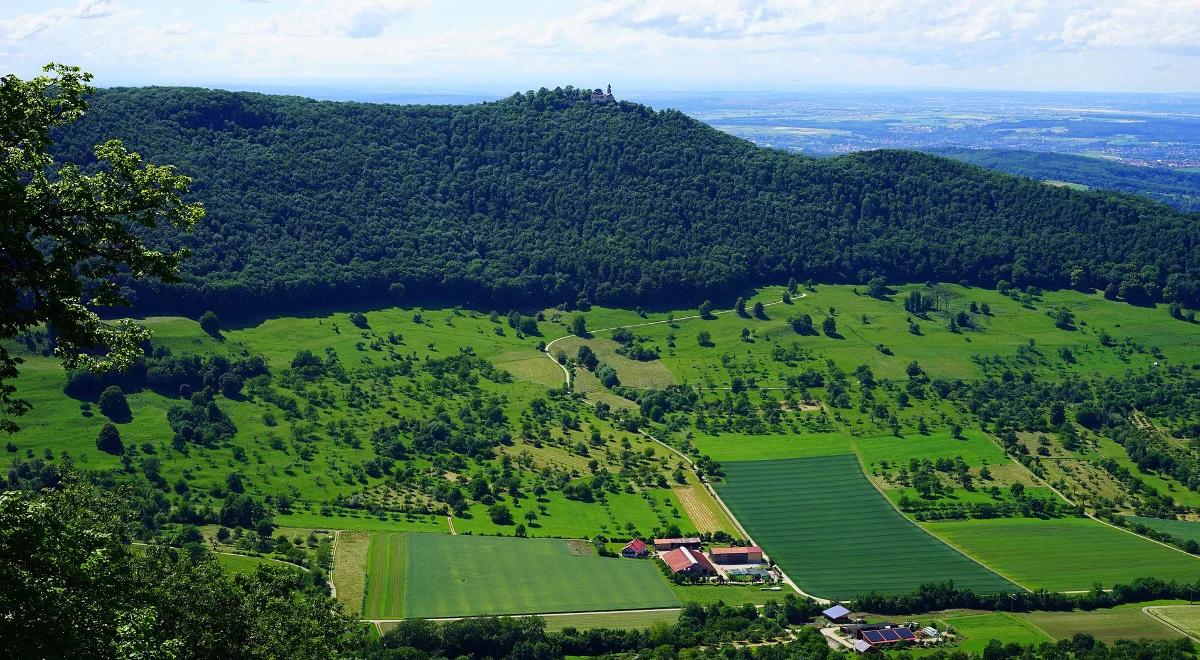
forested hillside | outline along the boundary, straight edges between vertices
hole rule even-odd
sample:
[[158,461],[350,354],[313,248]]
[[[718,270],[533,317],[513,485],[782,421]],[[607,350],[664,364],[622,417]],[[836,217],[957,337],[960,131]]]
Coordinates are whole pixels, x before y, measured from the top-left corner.
[[1200,172],[1181,171],[1164,168],[1141,167],[1102,159],[1069,154],[1000,149],[980,149],[946,148],[930,152],[997,171],[1042,180],[1051,180],[1084,185],[1090,187],[1142,195],[1184,211],[1200,211]]
[[1060,189],[916,152],[878,151],[821,161],[757,147],[682,115],[629,103],[593,105],[574,89],[521,94],[499,102],[462,106],[407,106],[320,102],[299,98],[181,88],[141,88],[98,91],[89,114],[58,137],[59,158],[85,162],[94,143],[116,136],[153,162],[171,163],[195,178],[194,193],[209,211],[204,226],[189,236],[160,235],[153,240],[190,247],[182,285],[136,285],[140,309],[183,312],[296,309],[323,300],[410,300],[452,295],[458,302],[538,303],[692,301],[730,293],[750,283],[799,279],[859,282],[880,274],[894,281],[965,281],[969,283],[1097,287],[1132,301],[1165,299],[1194,304],[1199,298],[1197,243],[1200,223],[1165,206],[1123,196]]

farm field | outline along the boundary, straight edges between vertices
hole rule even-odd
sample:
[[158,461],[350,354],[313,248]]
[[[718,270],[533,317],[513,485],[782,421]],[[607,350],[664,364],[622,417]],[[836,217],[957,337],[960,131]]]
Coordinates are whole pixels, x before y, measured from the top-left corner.
[[783,584],[780,591],[765,591],[760,586],[748,585],[677,585],[672,584],[671,588],[681,601],[685,603],[697,603],[706,605],[718,602],[723,602],[728,605],[739,605],[747,603],[758,605],[773,601],[781,603],[786,595],[795,592],[789,587]]
[[1165,533],[1180,539],[1200,541],[1200,521],[1188,520],[1171,520],[1138,516],[1128,516],[1129,520],[1143,525],[1161,533]]
[[402,616],[405,611],[404,603],[408,569],[406,533],[375,533],[370,536],[369,548],[366,560],[366,567],[369,580],[362,609],[365,618],[372,619]]
[[1115,583],[1126,583],[1138,577],[1153,577],[1193,582],[1200,573],[1200,559],[1086,518],[1037,519],[1015,518],[925,523],[925,527],[1006,577],[1026,587],[1065,591],[1090,589],[1097,581],[1108,587]]
[[984,592],[1014,590],[1019,588],[929,535],[895,511],[867,481],[854,455],[842,455],[814,458],[725,463],[726,481],[717,487],[724,500],[753,537],[805,592],[824,598],[844,599],[874,591],[886,594],[906,593],[931,580],[954,580],[958,585]]
[[945,617],[940,619],[946,624],[954,627],[960,637],[956,648],[971,653],[981,653],[992,639],[997,639],[1007,643],[1012,642],[1024,644],[1034,644],[1052,640],[1051,636],[1034,625],[1016,615],[1002,612],[985,612],[983,613],[964,613]]
[[[407,568],[402,612],[377,611],[379,618],[405,617],[431,617],[640,609],[645,608],[676,607],[681,604],[656,566],[648,561],[598,557],[587,542],[543,539],[426,534],[406,534]],[[391,576],[373,572],[369,575],[368,594],[393,581]]]
[[1200,606],[1190,604],[1186,605],[1179,605],[1151,606],[1147,609],[1153,617],[1159,618],[1187,633],[1194,636],[1200,636]]
[[367,577],[367,564],[370,551],[371,534],[361,531],[340,531],[334,546],[332,578],[335,587],[337,600],[347,612],[360,613],[363,608]]
[[1180,608],[1156,606],[1146,603],[1135,603],[1112,608],[1089,611],[1019,613],[1014,615],[1032,624],[1055,639],[1068,639],[1076,633],[1087,633],[1101,641],[1110,642],[1122,639],[1174,639],[1183,636],[1144,612],[1142,608],[1151,605],[1161,614],[1169,610],[1187,611],[1187,605]]

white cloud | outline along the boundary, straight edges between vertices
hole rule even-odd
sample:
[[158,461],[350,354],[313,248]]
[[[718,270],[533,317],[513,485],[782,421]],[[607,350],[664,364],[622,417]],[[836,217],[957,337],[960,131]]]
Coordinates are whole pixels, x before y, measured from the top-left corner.
[[334,0],[323,2],[307,1],[298,9],[280,12],[258,20],[235,20],[232,28],[242,34],[265,33],[297,37],[328,36],[358,38],[381,36],[386,28],[402,18],[413,9],[424,4],[424,0]]
[[1146,48],[1184,51],[1200,54],[1200,0],[1126,0],[1121,2],[1074,12],[1067,17],[1056,37],[1065,46],[1077,48]]
[[106,0],[82,0],[73,8],[54,7],[42,12],[21,14],[12,19],[0,22],[0,31],[7,40],[24,40],[61,25],[73,19],[95,19],[110,16],[114,10],[114,4]]

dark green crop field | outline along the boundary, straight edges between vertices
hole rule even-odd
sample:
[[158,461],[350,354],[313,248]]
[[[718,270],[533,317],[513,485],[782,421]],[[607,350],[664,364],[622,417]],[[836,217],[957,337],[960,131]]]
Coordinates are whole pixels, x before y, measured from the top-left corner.
[[728,480],[717,488],[725,501],[759,544],[803,590],[817,597],[843,599],[874,591],[887,594],[909,593],[923,582],[953,580],[957,585],[987,592],[1020,589],[936,539],[898,514],[868,482],[852,454],[822,457],[727,463],[724,467]]

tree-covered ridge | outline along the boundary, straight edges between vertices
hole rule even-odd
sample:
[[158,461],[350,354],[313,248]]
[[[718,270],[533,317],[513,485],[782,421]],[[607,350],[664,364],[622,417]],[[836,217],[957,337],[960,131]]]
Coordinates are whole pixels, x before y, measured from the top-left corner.
[[756,147],[673,111],[657,111],[633,103],[591,104],[573,88],[516,95],[500,102],[461,106],[408,106],[320,102],[300,98],[182,88],[107,89],[94,95],[91,113],[60,135],[60,157],[87,163],[92,143],[116,134],[153,162],[171,162],[194,178],[194,193],[207,207],[210,219],[191,236],[159,235],[166,244],[191,248],[183,285],[137,285],[142,308],[182,311],[293,308],[319,300],[454,295],[458,300],[647,302],[720,296],[747,284],[793,277],[832,281],[863,281],[880,274],[894,281],[936,280],[1114,288],[1132,300],[1167,298],[1194,303],[1200,296],[1195,249],[1200,227],[1193,218],[1156,204],[1121,196],[1059,189],[914,152],[877,151],[823,161]]

